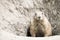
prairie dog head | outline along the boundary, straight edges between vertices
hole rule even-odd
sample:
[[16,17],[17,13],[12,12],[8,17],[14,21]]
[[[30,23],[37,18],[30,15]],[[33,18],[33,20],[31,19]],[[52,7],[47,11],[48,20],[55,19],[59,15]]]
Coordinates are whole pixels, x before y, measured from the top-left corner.
[[34,18],[38,20],[43,20],[44,19],[43,16],[44,18],[44,13],[40,11],[36,11],[35,14]]

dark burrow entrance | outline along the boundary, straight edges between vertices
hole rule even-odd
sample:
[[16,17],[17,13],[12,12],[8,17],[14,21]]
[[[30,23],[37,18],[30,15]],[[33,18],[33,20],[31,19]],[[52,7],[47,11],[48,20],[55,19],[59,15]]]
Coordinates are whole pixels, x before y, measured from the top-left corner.
[[[44,34],[42,33],[37,33],[36,37],[44,37]],[[30,30],[30,28],[28,28],[27,31],[27,36],[30,37],[31,37]]]
[[[44,37],[44,33],[37,33],[36,37]],[[30,28],[28,28],[27,31],[27,37],[31,37],[30,30]],[[50,36],[58,35],[52,31],[52,35]]]

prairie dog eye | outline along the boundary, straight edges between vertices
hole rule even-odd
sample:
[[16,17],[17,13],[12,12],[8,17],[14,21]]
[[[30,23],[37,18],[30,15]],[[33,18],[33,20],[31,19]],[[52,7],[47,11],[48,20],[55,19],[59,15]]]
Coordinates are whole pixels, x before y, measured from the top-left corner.
[[44,14],[43,12],[42,14]]

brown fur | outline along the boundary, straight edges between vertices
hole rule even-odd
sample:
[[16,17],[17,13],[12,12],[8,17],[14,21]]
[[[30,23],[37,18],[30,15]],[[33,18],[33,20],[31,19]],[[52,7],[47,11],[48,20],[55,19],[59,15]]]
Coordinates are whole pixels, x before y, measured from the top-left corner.
[[48,36],[52,35],[52,27],[50,23],[46,17],[45,14],[42,18],[44,19],[41,20],[36,18],[38,18],[36,15],[31,22],[30,31],[31,36],[34,37],[39,36],[37,35],[44,36]]

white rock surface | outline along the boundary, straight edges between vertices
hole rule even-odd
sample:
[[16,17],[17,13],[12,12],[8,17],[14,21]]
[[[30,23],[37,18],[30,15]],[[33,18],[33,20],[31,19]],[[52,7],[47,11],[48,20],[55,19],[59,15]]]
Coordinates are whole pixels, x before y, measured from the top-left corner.
[[29,37],[17,36],[11,33],[1,30],[0,33],[0,40],[60,40],[60,36],[56,36],[46,37]]
[[30,21],[34,14],[37,9],[33,9],[36,7],[33,5],[33,2],[37,2],[34,0],[35,1],[31,0],[0,0],[0,30],[2,30],[13,33],[14,34],[21,36],[26,36],[28,26],[29,26]]
[[[17,0],[15,1],[16,0],[0,0],[0,10],[1,8],[0,13],[0,29],[3,30],[7,31],[8,32],[12,32],[12,33],[22,36],[20,35],[25,36],[26,36],[27,25],[29,24],[28,20],[29,22],[29,18],[24,15],[23,16],[24,8],[20,7],[22,8],[19,9],[20,5],[19,7],[18,5],[13,4],[13,1],[15,3],[16,1],[16,4],[17,4]],[[20,10],[18,11],[17,9],[16,11],[16,7],[18,9]],[[15,6],[18,6],[18,8],[17,7]]]

